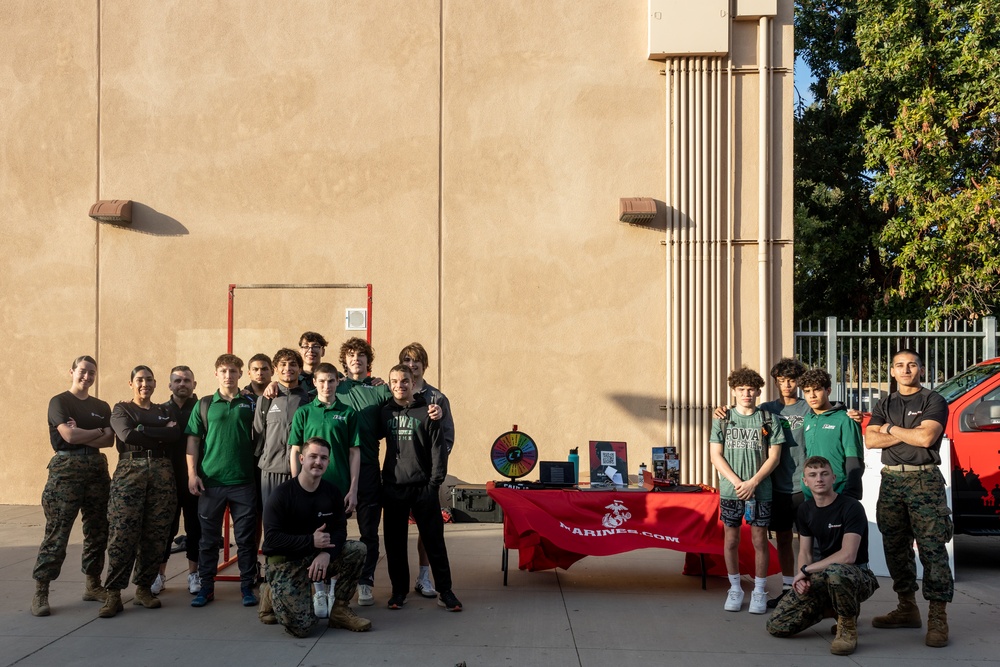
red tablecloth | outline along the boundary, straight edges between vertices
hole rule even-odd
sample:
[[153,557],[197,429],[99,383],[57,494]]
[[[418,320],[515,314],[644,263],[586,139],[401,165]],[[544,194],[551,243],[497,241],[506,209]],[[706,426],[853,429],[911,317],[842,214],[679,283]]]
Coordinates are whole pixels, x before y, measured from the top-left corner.
[[[696,554],[718,554],[720,559],[710,559],[715,566],[722,562],[724,528],[719,519],[719,495],[713,492],[677,493],[626,491],[524,490],[498,488],[492,482],[487,485],[488,494],[502,507],[504,514],[504,546],[519,551],[519,569],[535,571],[559,567],[566,569],[586,555],[611,555],[643,548],[665,548]],[[740,547],[740,568],[743,573],[753,574],[754,556],[749,527],[743,526]],[[771,553],[769,574],[780,572],[775,549],[769,546]],[[709,574],[718,573],[717,567],[711,567]]]

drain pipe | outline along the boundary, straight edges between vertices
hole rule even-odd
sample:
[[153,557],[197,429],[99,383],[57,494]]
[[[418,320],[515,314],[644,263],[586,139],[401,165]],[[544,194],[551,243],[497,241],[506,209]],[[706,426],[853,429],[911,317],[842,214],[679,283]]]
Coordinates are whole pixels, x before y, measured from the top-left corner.
[[759,168],[758,215],[759,230],[758,235],[758,292],[759,320],[759,367],[762,374],[767,375],[769,359],[769,347],[771,328],[769,315],[770,287],[769,237],[770,161],[769,157],[770,73],[770,19],[764,15],[759,22],[758,66],[759,78]]

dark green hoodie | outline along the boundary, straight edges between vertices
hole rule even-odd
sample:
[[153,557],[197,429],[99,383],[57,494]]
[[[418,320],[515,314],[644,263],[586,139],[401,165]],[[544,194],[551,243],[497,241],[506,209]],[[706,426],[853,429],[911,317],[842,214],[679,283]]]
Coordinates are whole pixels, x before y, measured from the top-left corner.
[[[849,417],[843,404],[838,402],[828,410],[818,414],[814,412],[806,415],[804,436],[806,457],[821,456],[829,460],[836,479],[834,486],[835,491],[859,500],[862,498],[863,446],[859,424]],[[802,489],[806,498],[812,497],[807,487],[803,484]]]

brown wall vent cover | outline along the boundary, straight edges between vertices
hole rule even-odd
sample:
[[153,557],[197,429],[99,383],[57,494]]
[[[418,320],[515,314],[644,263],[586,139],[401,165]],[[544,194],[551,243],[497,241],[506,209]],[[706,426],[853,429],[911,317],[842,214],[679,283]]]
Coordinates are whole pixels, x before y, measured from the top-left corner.
[[98,221],[119,224],[130,224],[132,216],[132,200],[98,200],[90,209],[89,216]]

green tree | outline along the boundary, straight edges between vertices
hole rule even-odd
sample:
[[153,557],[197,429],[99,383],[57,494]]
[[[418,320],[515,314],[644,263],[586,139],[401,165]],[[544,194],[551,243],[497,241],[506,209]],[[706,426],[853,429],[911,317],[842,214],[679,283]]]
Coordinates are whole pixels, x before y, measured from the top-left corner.
[[858,68],[862,63],[855,39],[857,1],[797,0],[795,16],[796,56],[807,65],[816,79],[809,88],[813,103],[796,109],[794,158],[795,246],[795,310],[797,319],[814,319],[830,316],[862,319],[871,317],[904,316],[898,303],[885,300],[898,281],[898,273],[884,263],[879,248],[879,237],[890,216],[872,201],[873,179],[866,169],[861,124],[863,109],[843,110],[829,93],[829,81],[842,72]]
[[857,0],[855,38],[859,62],[830,75],[832,100],[848,115],[858,114],[863,139],[864,171],[873,178],[872,198],[890,218],[879,236],[882,262],[895,266],[899,283],[891,286],[889,294],[924,308],[931,318],[970,317],[995,312],[1000,288],[1000,176],[997,172],[1000,142],[1000,3],[996,0]]

